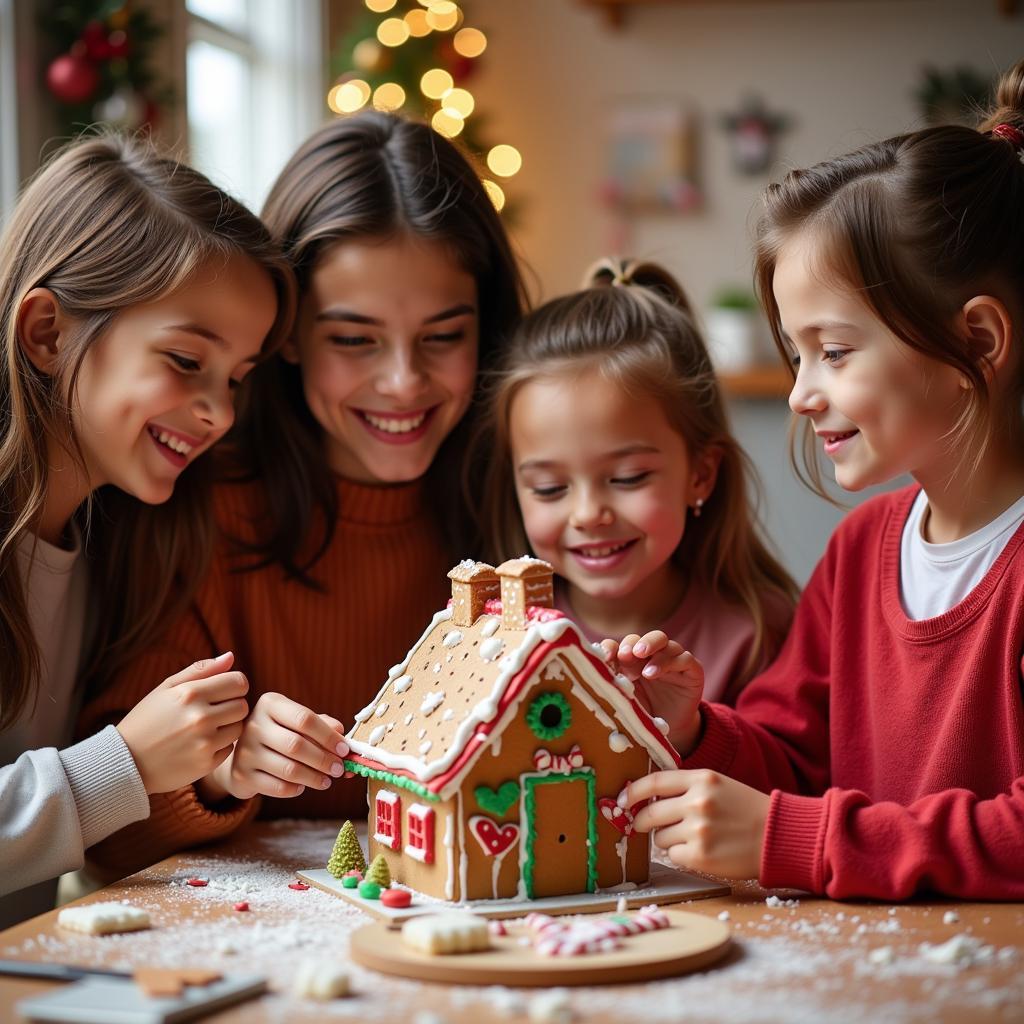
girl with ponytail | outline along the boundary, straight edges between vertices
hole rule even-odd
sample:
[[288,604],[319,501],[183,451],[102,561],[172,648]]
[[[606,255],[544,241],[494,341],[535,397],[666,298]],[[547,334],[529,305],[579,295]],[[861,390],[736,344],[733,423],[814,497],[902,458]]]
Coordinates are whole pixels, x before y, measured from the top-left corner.
[[[547,303],[522,321],[490,385],[485,426],[475,450],[488,464],[481,510],[495,560],[531,552],[554,565],[558,578],[557,602],[594,638],[623,637],[655,624],[704,662],[707,695],[733,702],[745,682],[780,648],[795,597],[794,583],[758,536],[750,503],[751,467],[729,428],[721,392],[686,296],[672,276],[655,264],[604,260],[590,270],[584,290]],[[640,693],[654,712],[673,724],[675,688],[652,673],[640,681]]]

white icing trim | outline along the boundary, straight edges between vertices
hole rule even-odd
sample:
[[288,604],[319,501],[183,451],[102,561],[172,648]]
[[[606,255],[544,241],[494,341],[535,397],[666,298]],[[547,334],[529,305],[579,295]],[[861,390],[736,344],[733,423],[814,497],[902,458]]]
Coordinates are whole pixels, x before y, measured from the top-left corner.
[[382,789],[377,791],[376,798],[377,800],[392,805],[398,803],[399,799],[398,794],[388,790]]
[[446,817],[446,823],[443,843],[446,849],[446,855],[447,873],[445,883],[445,898],[450,901],[454,899],[454,862],[453,831],[454,811],[450,810]]
[[463,640],[463,635],[461,631],[457,630],[451,630],[446,634],[442,640],[442,645],[447,648],[451,648],[456,646]]
[[421,848],[412,846],[407,844],[404,849],[404,854],[405,854],[422,863],[426,863],[426,851]]
[[373,729],[369,737],[369,742],[371,746],[378,744],[387,732],[386,726],[380,725]]
[[411,675],[403,674],[394,680],[393,687],[394,693],[399,694],[403,693],[412,685],[413,679]]
[[387,702],[379,702],[374,711],[374,717],[381,717],[387,712],[389,705]]
[[485,638],[492,638],[499,628],[500,628],[501,622],[500,618],[496,617],[492,617],[481,627],[481,635]]

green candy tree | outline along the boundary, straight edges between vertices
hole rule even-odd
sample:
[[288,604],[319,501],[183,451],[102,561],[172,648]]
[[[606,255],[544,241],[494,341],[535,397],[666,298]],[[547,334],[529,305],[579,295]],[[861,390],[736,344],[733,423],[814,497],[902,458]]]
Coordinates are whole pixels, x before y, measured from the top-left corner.
[[391,877],[387,862],[383,854],[378,854],[374,859],[365,877],[367,881],[371,881],[377,883],[382,889],[389,888],[391,884]]
[[347,872],[355,870],[365,874],[367,866],[364,855],[353,825],[351,821],[346,820],[340,829],[327,865],[327,869],[335,878],[342,878]]

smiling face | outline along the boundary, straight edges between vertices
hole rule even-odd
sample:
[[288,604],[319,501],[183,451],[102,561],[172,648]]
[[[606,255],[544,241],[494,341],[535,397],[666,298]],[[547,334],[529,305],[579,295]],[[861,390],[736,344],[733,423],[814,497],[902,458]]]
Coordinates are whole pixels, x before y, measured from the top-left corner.
[[679,574],[670,560],[684,533],[688,505],[711,492],[707,477],[695,464],[681,435],[674,429],[656,401],[634,398],[594,369],[579,374],[537,378],[520,387],[509,408],[509,433],[517,494],[525,528],[535,555],[548,561],[568,583],[573,610],[586,616],[585,607],[629,597],[635,603],[669,612],[681,596]]
[[476,281],[441,244],[406,235],[392,239],[353,241],[334,246],[319,260],[301,304],[295,342],[286,355],[300,364],[306,402],[323,431],[326,456],[333,471],[348,479],[368,483],[397,483],[415,480],[425,474],[442,444],[468,409],[475,385],[478,355],[478,302]]
[[182,470],[212,446],[230,427],[234,418],[232,390],[249,370],[274,322],[278,303],[269,274],[248,258],[238,255],[206,264],[181,288],[157,301],[122,311],[85,356],[73,404],[75,433],[85,454],[89,490],[110,483],[152,505],[168,499]]
[[948,440],[962,410],[963,393],[960,374],[952,367],[919,354],[894,335],[852,291],[822,275],[813,238],[798,234],[780,250],[772,285],[783,328],[799,370],[789,401],[793,411],[809,419],[835,469],[836,480],[845,490],[857,491],[909,472],[926,487],[948,479],[962,455],[952,451]]

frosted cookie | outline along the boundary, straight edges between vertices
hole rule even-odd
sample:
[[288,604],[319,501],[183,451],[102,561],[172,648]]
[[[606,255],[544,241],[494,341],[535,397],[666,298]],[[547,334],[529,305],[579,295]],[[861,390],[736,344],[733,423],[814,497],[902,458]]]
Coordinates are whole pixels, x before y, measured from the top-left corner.
[[347,996],[350,992],[349,974],[344,967],[330,962],[308,960],[300,964],[293,986],[293,994],[301,998],[327,1000]]
[[490,941],[487,919],[466,912],[451,912],[416,917],[406,922],[402,928],[402,939],[405,944],[427,954],[438,955],[469,952],[490,949]]
[[89,934],[109,934],[147,929],[151,926],[148,912],[135,907],[117,902],[101,902],[83,906],[69,907],[61,910],[58,915],[57,925],[66,929]]

